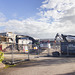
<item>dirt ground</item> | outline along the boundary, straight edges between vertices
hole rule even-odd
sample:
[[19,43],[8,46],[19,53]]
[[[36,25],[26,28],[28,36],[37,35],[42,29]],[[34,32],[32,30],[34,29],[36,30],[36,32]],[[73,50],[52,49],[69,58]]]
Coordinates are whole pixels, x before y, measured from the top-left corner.
[[37,58],[34,60],[29,61],[25,62],[27,61],[18,64],[17,66],[8,68],[6,69],[4,69],[0,71],[0,75],[75,75],[75,57],[40,57],[38,58]]

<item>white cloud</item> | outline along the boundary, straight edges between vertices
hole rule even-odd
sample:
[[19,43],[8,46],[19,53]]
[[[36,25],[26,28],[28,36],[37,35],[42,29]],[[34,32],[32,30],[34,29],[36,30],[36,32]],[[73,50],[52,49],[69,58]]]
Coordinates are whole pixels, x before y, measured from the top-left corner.
[[50,30],[52,28],[51,32],[54,33],[52,32],[56,33],[54,32],[58,33],[56,32],[60,33],[69,34],[75,34],[74,31],[75,33],[75,28],[74,30],[75,26],[74,24],[75,22],[75,1],[73,0],[45,0],[45,2],[40,6],[40,10],[41,10],[39,14],[42,18],[40,18],[40,21],[45,21],[46,22],[50,21],[51,17],[50,19],[51,16],[54,20],[51,25],[51,26]]
[[50,0],[46,0],[41,3],[46,3]]
[[40,9],[38,14],[37,17],[39,14],[40,18],[36,20],[32,18],[24,19],[26,20],[22,19],[21,21],[15,19],[11,20],[6,21],[8,22],[3,21],[5,22],[0,22],[0,26],[3,25],[7,26],[6,27],[6,31],[9,31],[16,32],[24,34],[29,35],[36,37],[43,38],[49,38],[54,37],[56,33],[71,34],[75,34],[74,31],[75,33],[75,23],[74,25],[75,21],[75,1],[73,0],[44,0],[46,1],[42,2],[42,4],[39,9]]
[[[36,37],[42,37],[42,33],[43,34],[46,33],[47,30],[49,25],[50,25],[50,24],[42,22],[35,21],[34,19],[28,19],[20,21],[18,20],[10,20],[6,22],[2,22],[0,25],[5,25],[6,27],[6,31],[10,32],[8,31],[20,33],[33,36]],[[40,34],[41,36],[39,36]]]

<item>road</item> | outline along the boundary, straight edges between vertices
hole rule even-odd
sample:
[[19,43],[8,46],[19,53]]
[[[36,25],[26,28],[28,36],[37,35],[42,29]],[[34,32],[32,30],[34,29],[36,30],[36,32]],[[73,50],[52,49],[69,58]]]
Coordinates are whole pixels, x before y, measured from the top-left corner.
[[0,75],[75,75],[75,57],[42,57],[38,58],[34,59],[36,60],[32,60],[27,62],[23,62],[14,67],[11,67],[0,71]]

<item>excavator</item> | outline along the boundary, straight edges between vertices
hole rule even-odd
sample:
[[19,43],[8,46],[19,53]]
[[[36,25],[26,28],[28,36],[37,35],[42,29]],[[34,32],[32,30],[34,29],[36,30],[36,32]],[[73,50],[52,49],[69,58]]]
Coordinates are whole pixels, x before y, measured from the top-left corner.
[[54,40],[56,41],[59,36],[60,41],[67,42],[75,42],[75,36],[71,35],[64,35],[62,34],[60,35],[57,33]]
[[[61,55],[67,54],[67,55],[71,54],[75,54],[75,36],[71,35],[64,35],[62,34],[60,35],[57,33],[54,40],[57,44],[57,41],[61,42],[60,43],[60,51]],[[58,51],[57,54],[58,55],[60,55]],[[59,41],[58,39],[59,37]]]
[[39,42],[32,37],[23,35],[16,35],[16,42],[17,50],[20,51],[19,48],[19,44],[18,43],[20,39],[28,39],[32,41],[32,44],[37,44],[35,43]]

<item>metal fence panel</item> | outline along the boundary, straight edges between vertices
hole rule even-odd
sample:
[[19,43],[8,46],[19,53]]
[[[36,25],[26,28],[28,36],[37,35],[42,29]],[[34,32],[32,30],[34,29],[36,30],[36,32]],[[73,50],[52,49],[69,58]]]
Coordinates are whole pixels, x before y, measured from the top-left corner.
[[75,55],[75,42],[61,42],[61,50],[62,54],[73,55]]

